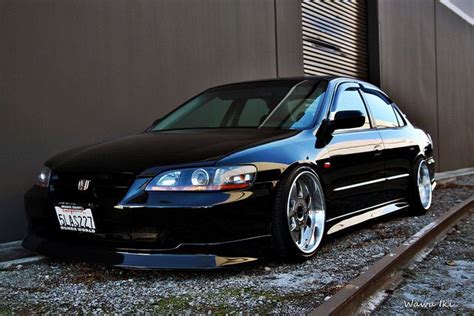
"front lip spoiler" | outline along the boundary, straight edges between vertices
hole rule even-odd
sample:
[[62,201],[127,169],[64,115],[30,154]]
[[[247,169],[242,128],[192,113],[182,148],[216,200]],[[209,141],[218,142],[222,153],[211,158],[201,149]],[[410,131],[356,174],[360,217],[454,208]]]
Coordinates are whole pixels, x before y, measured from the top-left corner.
[[204,254],[189,255],[183,254],[154,254],[132,253],[124,253],[118,252],[122,254],[124,259],[122,263],[114,266],[136,269],[215,269],[221,267],[254,261],[258,258],[244,257],[227,257]]
[[186,269],[190,270],[207,269],[214,269],[237,264],[246,263],[258,260],[257,258],[249,257],[234,257],[220,256],[212,254],[170,254],[166,253],[136,252],[127,252],[111,249],[99,248],[78,244],[73,244],[60,241],[43,238],[36,235],[30,234],[23,241],[22,246],[30,251],[53,258],[74,260],[100,264],[105,264],[120,267],[134,269]]

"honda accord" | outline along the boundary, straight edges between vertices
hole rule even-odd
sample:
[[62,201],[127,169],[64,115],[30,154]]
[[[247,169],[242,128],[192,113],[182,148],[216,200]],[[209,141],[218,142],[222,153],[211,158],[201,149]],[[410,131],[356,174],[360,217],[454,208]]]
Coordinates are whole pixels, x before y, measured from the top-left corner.
[[247,82],[224,85],[206,90],[155,122],[143,133],[98,144],[71,149],[48,160],[38,175],[37,182],[25,195],[28,232],[22,246],[32,251],[49,256],[138,268],[212,268],[250,261],[271,253],[284,258],[305,259],[315,255],[324,237],[365,221],[401,210],[413,214],[423,214],[430,208],[434,183],[433,143],[429,134],[413,126],[392,100],[376,86],[359,80],[339,77],[305,77]]

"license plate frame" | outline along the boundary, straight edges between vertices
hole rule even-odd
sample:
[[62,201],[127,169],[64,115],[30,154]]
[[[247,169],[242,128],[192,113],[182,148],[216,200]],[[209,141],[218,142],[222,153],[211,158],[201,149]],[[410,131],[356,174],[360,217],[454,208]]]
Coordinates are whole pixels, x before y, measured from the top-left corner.
[[54,208],[59,227],[61,230],[68,231],[94,234],[96,231],[96,227],[93,214],[94,205],[89,205],[70,203],[61,203],[53,206]]

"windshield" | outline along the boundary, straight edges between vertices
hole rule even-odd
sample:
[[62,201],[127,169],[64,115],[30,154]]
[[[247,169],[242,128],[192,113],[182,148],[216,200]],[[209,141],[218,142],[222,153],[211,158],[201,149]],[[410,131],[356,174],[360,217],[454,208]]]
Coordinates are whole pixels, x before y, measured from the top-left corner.
[[327,82],[323,80],[319,81],[315,80],[282,80],[276,81],[245,83],[219,87],[208,90],[187,102],[165,117],[149,130],[153,131],[179,129],[214,128],[270,128],[293,129],[306,129],[313,126],[315,116],[323,100],[327,86]]

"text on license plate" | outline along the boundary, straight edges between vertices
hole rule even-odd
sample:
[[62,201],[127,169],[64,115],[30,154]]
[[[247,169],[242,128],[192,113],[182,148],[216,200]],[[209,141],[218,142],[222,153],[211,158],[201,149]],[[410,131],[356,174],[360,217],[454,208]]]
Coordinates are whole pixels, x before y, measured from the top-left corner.
[[56,214],[60,225],[60,229],[64,230],[91,233],[95,233],[96,229],[93,217],[91,208],[85,208],[81,206],[75,205],[61,205],[55,207]]

